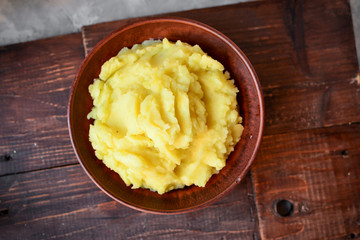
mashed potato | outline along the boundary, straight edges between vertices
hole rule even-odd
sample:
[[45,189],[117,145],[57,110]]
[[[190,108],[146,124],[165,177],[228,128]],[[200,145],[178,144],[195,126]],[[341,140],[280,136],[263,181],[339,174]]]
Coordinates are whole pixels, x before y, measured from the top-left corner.
[[198,45],[192,46],[180,41],[173,43],[164,38],[163,41],[146,41],[141,44],[134,45],[131,49],[123,48],[118,55],[104,63],[99,76],[89,88],[94,107],[87,117],[96,120],[90,127],[89,137],[97,157],[103,161],[106,166],[118,173],[125,183],[133,188],[147,188],[162,194],[168,191],[190,185],[204,186],[212,175],[219,172],[225,165],[228,156],[240,138],[243,129],[237,107],[236,95],[238,91],[222,64],[208,56]]

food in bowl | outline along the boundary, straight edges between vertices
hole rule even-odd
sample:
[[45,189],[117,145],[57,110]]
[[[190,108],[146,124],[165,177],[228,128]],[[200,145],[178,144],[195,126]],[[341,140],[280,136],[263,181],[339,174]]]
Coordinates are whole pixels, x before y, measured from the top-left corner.
[[217,173],[225,166],[227,157],[233,150],[243,131],[242,120],[239,114],[236,98],[238,90],[221,63],[211,58],[197,45],[193,46],[180,41],[173,43],[165,38],[161,41],[148,40],[140,44],[135,44],[131,49],[123,48],[118,55],[113,57],[102,65],[99,77],[89,87],[89,91],[93,100],[93,107],[87,118],[95,119],[89,130],[89,137],[97,158],[103,161],[106,166],[118,173],[124,182],[133,188],[146,188],[161,194],[171,190],[193,185],[203,187],[213,174]]

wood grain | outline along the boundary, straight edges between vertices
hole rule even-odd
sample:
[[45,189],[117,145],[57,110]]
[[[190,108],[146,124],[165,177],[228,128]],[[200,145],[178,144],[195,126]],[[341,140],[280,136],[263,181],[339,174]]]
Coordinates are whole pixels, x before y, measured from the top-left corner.
[[193,213],[167,216],[147,214],[132,210],[117,203],[107,196],[89,180],[79,165],[37,171],[29,173],[2,177],[0,183],[0,211],[4,212],[0,217],[0,239],[100,239],[232,239],[253,239],[256,235],[254,208],[250,208],[250,201],[253,201],[251,180],[249,176],[225,198],[205,209]]
[[[255,208],[250,204],[253,199],[250,175],[228,196],[208,208],[192,213],[174,216],[162,216],[140,213],[117,204],[105,195],[90,181],[79,166],[64,167],[2,177],[0,183],[0,211],[4,213],[0,217],[0,239],[42,239],[61,238],[82,239],[93,236],[97,239],[108,239],[115,236],[120,238],[126,236],[136,239],[146,238],[165,239],[171,238],[202,239],[210,238],[237,239],[250,239],[258,237],[256,230]],[[358,177],[360,173],[359,159],[360,155],[360,124],[348,126],[306,130],[264,137],[262,146],[253,169],[253,175],[256,192],[256,200],[260,223],[262,239],[286,238],[309,239],[318,237],[331,238],[346,238],[352,236],[359,236],[360,230],[358,223],[360,212],[360,186]],[[273,205],[277,199],[287,199],[295,205],[294,213],[290,217],[282,218],[274,214]],[[10,235],[18,229],[15,234]]]
[[[327,4],[323,1],[291,1],[253,2],[228,6],[167,14],[159,16],[174,16],[190,18],[203,22],[222,32],[234,41],[244,52],[253,64],[261,82],[264,94],[266,114],[265,119],[265,135],[341,124],[360,121],[360,86],[354,82],[358,71],[353,31],[351,21],[351,15],[348,2],[343,0],[338,0],[331,4]],[[97,24],[90,26],[83,27],[82,31],[85,49],[85,53],[89,52],[96,43],[101,40],[104,36],[127,23],[136,19]]]
[[[360,151],[360,124],[353,125],[307,130],[264,137],[262,145],[256,161],[252,169],[255,189],[258,214],[260,221],[260,230],[262,239],[344,239],[360,237]],[[274,209],[274,203],[281,199],[288,200],[294,204],[294,213],[288,217],[281,217],[276,215]]]
[[[68,92],[77,69],[84,55],[80,33],[0,48],[0,110],[3,120],[0,130],[0,239],[109,239],[113,238],[148,239],[341,239],[360,238],[360,160],[360,125],[355,123],[360,121],[360,88],[356,81],[357,63],[349,5],[347,0],[336,0],[329,3],[324,0],[314,1],[263,1],[168,14],[198,20],[216,28],[228,36],[243,50],[255,67],[262,84],[266,106],[266,123],[265,136],[259,154],[251,172],[237,188],[222,200],[198,212],[174,216],[158,216],[141,213],[119,205],[100,191],[83,172],[76,160],[68,138],[66,122],[66,107]],[[133,19],[83,27],[82,34],[86,53],[105,35]],[[279,199],[289,200],[294,206],[294,212],[287,217],[280,217],[274,210],[274,204]],[[256,209],[254,205],[253,187],[256,195]],[[260,234],[256,233],[258,220]]]
[[[358,73],[349,6],[347,1],[335,1],[331,6],[323,1],[286,1],[282,2],[259,2],[219,8],[209,16],[211,9],[190,12],[171,14],[177,16],[187,17],[209,24],[229,36],[245,53],[253,64],[259,76],[263,88],[266,107],[266,120],[265,137],[256,164],[252,170],[257,203],[261,235],[262,239],[286,238],[293,239],[340,238],[360,237],[359,224],[360,201],[358,176],[360,170],[359,161],[359,125],[351,127],[345,126],[301,131],[297,130],[327,127],[360,121],[360,89],[354,79]],[[125,24],[128,20],[90,26],[83,28],[85,51],[89,51],[93,45],[109,32]],[[273,209],[274,201],[282,199],[288,200],[296,206],[293,215],[284,219],[276,215]],[[347,157],[346,152],[352,152]]]
[[0,109],[2,120],[0,131],[0,175],[3,175],[75,163],[77,162],[72,149],[68,135],[66,116],[68,93],[78,67],[83,58],[81,34],[70,35],[13,45],[0,47],[0,71],[2,76],[0,80]]

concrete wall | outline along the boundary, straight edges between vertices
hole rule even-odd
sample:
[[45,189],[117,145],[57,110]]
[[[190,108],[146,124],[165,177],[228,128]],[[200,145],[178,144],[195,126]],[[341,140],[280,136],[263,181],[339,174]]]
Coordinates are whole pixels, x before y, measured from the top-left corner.
[[142,16],[200,8],[230,4],[251,0],[46,0],[0,0],[0,45],[4,45],[48,37],[80,31],[81,26],[102,22],[127,18]]

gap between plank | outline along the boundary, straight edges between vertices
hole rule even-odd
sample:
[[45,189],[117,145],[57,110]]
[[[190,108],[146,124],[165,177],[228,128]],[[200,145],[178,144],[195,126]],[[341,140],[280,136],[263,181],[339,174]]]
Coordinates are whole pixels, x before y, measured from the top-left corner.
[[0,178],[3,177],[14,175],[23,174],[34,172],[37,172],[46,170],[55,169],[63,167],[74,166],[79,165],[79,163],[77,162],[73,163],[66,164],[55,166],[43,168],[30,170],[25,171],[21,171],[12,173],[8,173],[6,174],[0,175]]

